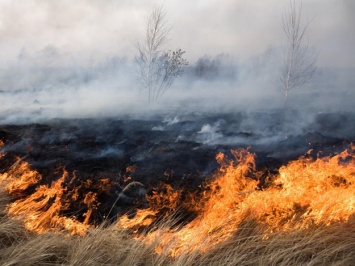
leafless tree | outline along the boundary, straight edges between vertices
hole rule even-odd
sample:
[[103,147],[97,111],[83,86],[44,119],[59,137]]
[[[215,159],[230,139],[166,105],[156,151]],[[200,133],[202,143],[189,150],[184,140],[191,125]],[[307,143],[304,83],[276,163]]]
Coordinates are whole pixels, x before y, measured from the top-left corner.
[[180,76],[183,70],[182,67],[189,63],[182,57],[185,52],[180,49],[173,51],[164,50],[164,46],[166,42],[171,29],[168,25],[166,18],[166,14],[162,6],[159,7],[154,7],[150,15],[147,19],[145,37],[143,41],[137,43],[137,48],[138,52],[135,59],[138,67],[138,78],[141,84],[141,88],[148,94],[148,101],[153,102],[160,98],[173,83],[176,77]]
[[283,15],[282,20],[283,30],[285,34],[287,42],[283,58],[283,64],[281,70],[281,76],[279,82],[279,86],[284,97],[284,103],[286,106],[290,91],[295,88],[301,87],[309,82],[313,76],[316,69],[315,65],[317,57],[314,53],[312,54],[308,46],[307,30],[310,23],[308,20],[305,24],[302,21],[302,0],[297,1],[300,4],[296,4],[296,0],[289,0],[289,6]]

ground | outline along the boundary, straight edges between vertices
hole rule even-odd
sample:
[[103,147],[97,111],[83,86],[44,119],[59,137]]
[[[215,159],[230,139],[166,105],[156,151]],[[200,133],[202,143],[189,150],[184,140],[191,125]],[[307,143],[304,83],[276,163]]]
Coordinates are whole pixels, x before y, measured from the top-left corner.
[[[282,165],[308,152],[308,156],[329,155],[341,151],[355,139],[355,115],[351,113],[310,113],[293,110],[262,110],[251,112],[221,113],[187,113],[183,114],[146,116],[142,118],[129,116],[113,118],[87,119],[54,119],[34,124],[0,125],[0,138],[5,144],[3,150],[6,154],[1,162],[1,172],[5,172],[21,158],[29,163],[31,167],[43,176],[41,184],[49,184],[62,174],[60,169],[64,169],[69,173],[64,185],[68,186],[72,177],[76,177],[76,184],[88,180],[92,181],[91,190],[99,193],[101,203],[91,221],[98,224],[107,214],[117,216],[137,207],[142,207],[143,201],[135,197],[131,202],[115,202],[120,192],[132,181],[140,182],[145,187],[148,194],[162,183],[169,184],[175,189],[198,193],[200,185],[216,171],[219,166],[215,159],[217,153],[222,152],[229,156],[232,149],[249,147],[251,152],[256,153],[256,166],[266,173],[274,173]],[[113,185],[108,189],[100,192],[99,181],[105,178],[110,179]],[[76,212],[79,220],[85,209],[79,210],[79,206],[72,204],[67,213]],[[268,185],[260,178],[259,188]],[[112,210],[114,202],[118,207]]]

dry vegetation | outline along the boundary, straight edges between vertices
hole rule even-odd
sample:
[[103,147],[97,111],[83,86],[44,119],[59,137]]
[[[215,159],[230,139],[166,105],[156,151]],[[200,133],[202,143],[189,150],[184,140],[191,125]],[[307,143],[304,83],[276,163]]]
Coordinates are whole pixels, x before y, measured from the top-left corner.
[[255,231],[252,221],[245,222],[232,239],[217,246],[204,254],[195,253],[191,254],[186,254],[173,258],[163,254],[159,255],[154,252],[154,243],[147,245],[140,241],[132,238],[129,232],[112,226],[93,229],[84,237],[77,236],[71,237],[59,234],[37,234],[26,231],[21,222],[9,218],[5,211],[8,200],[6,193],[1,193],[0,252],[0,265],[355,265],[355,217],[351,217],[347,223],[333,224],[329,226],[320,226],[310,229],[291,232],[283,232],[275,234],[266,239]]

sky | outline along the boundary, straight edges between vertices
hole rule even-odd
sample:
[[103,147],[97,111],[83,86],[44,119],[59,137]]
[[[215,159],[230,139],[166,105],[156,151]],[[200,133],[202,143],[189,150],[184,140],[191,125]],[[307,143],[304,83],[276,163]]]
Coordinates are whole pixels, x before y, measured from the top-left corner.
[[[280,45],[283,41],[281,18],[283,12],[287,6],[288,0],[278,0],[249,1],[243,0],[199,0],[195,1],[183,0],[176,1],[108,0],[103,1],[95,0],[61,0],[57,1],[39,0],[0,0],[0,62],[8,62],[16,59],[20,52],[39,57],[46,47],[54,47],[63,63],[74,59],[79,63],[88,63],[107,57],[116,56],[132,58],[135,52],[134,43],[144,35],[145,20],[154,6],[164,4],[168,19],[172,29],[167,46],[172,49],[179,47],[186,51],[186,56],[191,62],[204,55],[215,55],[221,53],[227,53],[241,60],[264,52],[268,47]],[[303,0],[303,9],[304,19],[311,21],[308,33],[309,45],[316,48],[319,55],[317,62],[318,66],[347,67],[355,67],[355,0]]]
[[[147,18],[154,7],[163,5],[171,31],[165,48],[173,50],[179,48],[187,52],[183,56],[190,62],[190,76],[186,75],[177,80],[160,101],[168,109],[177,102],[192,102],[189,106],[199,110],[201,106],[218,109],[222,107],[235,108],[282,106],[282,94],[275,84],[280,66],[279,53],[286,44],[282,28],[282,16],[288,7],[288,0],[169,0],[162,1],[142,0],[0,0],[0,123],[14,122],[20,117],[38,116],[47,118],[62,117],[112,116],[123,110],[133,110],[146,107],[146,95],[140,90],[132,67],[137,50],[136,43],[144,38]],[[354,99],[355,87],[355,4],[355,0],[302,0],[302,18],[304,23],[310,22],[307,33],[308,46],[317,56],[316,66],[320,69],[315,82],[301,90],[299,96],[292,92],[296,104],[318,105],[324,108],[335,105],[353,109],[353,100],[344,105],[344,100]],[[206,56],[211,59],[221,54],[225,54],[227,73],[237,73],[232,81],[222,76],[218,79],[199,79],[192,73],[197,61]],[[342,91],[342,95],[336,98],[332,92]],[[314,97],[304,93],[307,89]],[[338,69],[332,72],[323,69]]]

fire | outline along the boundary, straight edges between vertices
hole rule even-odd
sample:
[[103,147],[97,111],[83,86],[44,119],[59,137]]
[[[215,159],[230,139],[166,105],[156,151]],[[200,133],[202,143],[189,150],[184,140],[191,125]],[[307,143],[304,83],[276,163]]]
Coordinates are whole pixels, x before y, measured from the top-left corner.
[[143,227],[150,226],[157,218],[162,211],[164,214],[164,216],[158,218],[166,218],[174,212],[178,208],[178,204],[181,191],[175,191],[170,185],[161,183],[159,188],[154,189],[151,196],[147,196],[147,200],[150,206],[150,209],[138,209],[136,215],[135,213],[134,219],[130,219],[127,215],[122,216],[117,222],[117,225],[122,228],[131,229],[135,229],[136,232],[138,232],[137,227]]
[[[8,205],[8,210],[9,216],[15,219],[22,220],[26,228],[37,233],[56,232],[65,231],[72,235],[76,234],[81,235],[85,235],[88,229],[92,226],[89,221],[93,211],[99,204],[97,201],[97,194],[91,191],[87,192],[82,201],[82,205],[86,206],[87,210],[83,215],[84,221],[79,221],[75,216],[67,217],[62,213],[68,210],[71,203],[80,200],[79,190],[84,186],[90,187],[91,182],[89,181],[77,186],[70,190],[68,187],[74,184],[76,177],[74,172],[73,177],[65,187],[64,183],[68,178],[68,172],[62,168],[62,176],[47,185],[39,185],[42,177],[37,171],[31,170],[29,163],[19,160],[11,167],[9,171],[0,175],[0,183],[5,185],[4,189],[16,199]],[[110,186],[108,179],[99,180],[102,191],[108,190]],[[31,186],[34,192],[29,194],[27,191]]]
[[303,210],[300,217],[295,217],[283,226],[284,228],[301,227],[309,227],[312,223],[319,224],[328,224],[335,221],[345,222],[355,211],[355,158],[353,150],[350,152],[347,149],[338,155],[331,157],[330,156],[314,160],[303,157],[280,168],[280,174],[275,183],[282,186],[282,200],[284,200],[283,211],[291,208],[296,209],[291,204],[300,206]]
[[[255,156],[249,149],[232,150],[233,160],[222,153],[217,154],[216,159],[220,166],[218,172],[204,183],[196,193],[185,193],[182,189],[178,190],[167,184],[161,184],[152,190],[146,197],[149,207],[133,210],[129,214],[118,217],[115,226],[132,230],[136,238],[154,246],[157,253],[166,253],[174,257],[193,252],[204,252],[221,243],[239,235],[245,222],[252,221],[255,226],[252,230],[266,238],[278,231],[291,231],[311,228],[315,226],[327,226],[333,223],[345,223],[355,212],[355,145],[350,145],[350,148],[336,155],[313,159],[310,153],[279,168],[278,174],[266,176],[267,182],[258,178],[266,175],[256,169]],[[103,202],[100,202],[100,193],[112,193],[112,182],[107,178],[96,181],[90,180],[78,180],[75,171],[71,175],[63,168],[57,173],[62,173],[59,178],[53,178],[50,184],[45,183],[40,173],[31,169],[30,164],[19,157],[15,164],[6,172],[0,175],[0,182],[14,200],[8,207],[9,216],[23,221],[27,229],[39,233],[66,231],[70,234],[85,235],[88,229],[94,227],[94,214]],[[83,210],[81,214],[69,216],[73,202]],[[181,210],[194,215],[182,221],[178,217]],[[135,168],[128,168],[127,173],[133,172]]]
[[170,250],[170,255],[175,256],[193,251],[196,249],[203,251],[231,237],[244,217],[236,215],[233,211],[238,209],[243,200],[251,191],[255,191],[257,181],[245,177],[255,168],[254,155],[247,150],[243,150],[239,152],[232,151],[236,159],[237,164],[227,160],[222,152],[215,157],[221,165],[217,178],[213,181],[206,185],[204,193],[200,203],[196,202],[200,207],[199,214],[197,218],[182,228],[174,231],[161,229],[151,232],[145,237],[140,237],[144,240],[150,243],[153,241],[159,243],[156,248],[157,253],[161,253],[166,249]]
[[[36,189],[34,193],[24,198],[21,198],[8,205],[8,209],[9,215],[14,218],[22,220],[27,229],[38,233],[45,233],[51,231],[59,231],[65,229],[71,234],[75,234],[84,235],[89,226],[76,221],[76,219],[64,217],[59,214],[68,208],[68,203],[63,202],[63,198],[65,194],[65,190],[62,185],[68,174],[64,169],[63,174],[58,180],[54,181],[49,185],[39,185]],[[38,172],[31,170],[27,162],[21,162],[14,170],[4,174],[0,178],[0,180],[6,180],[9,184],[5,187],[10,194],[24,192],[29,186],[35,184],[42,179],[41,175]]]
[[150,204],[155,211],[161,210],[162,209],[166,209],[172,211],[176,210],[178,206],[178,200],[180,196],[181,191],[175,191],[170,185],[166,184],[161,184],[160,187],[154,190],[153,191],[151,196],[147,197],[147,199]]
[[9,171],[5,173],[0,175],[0,182],[3,183],[7,183],[6,188],[7,191],[11,194],[16,194],[17,191],[19,193],[25,190],[30,186],[37,183],[41,178],[41,177],[38,173],[38,172],[30,170],[29,165],[27,162],[23,162],[22,159],[24,158],[18,158],[15,164],[11,167]]
[[[196,251],[203,252],[216,245],[238,234],[238,230],[245,221],[254,221],[258,230],[263,232],[265,238],[275,231],[288,231],[320,225],[328,225],[335,222],[346,222],[355,211],[355,159],[353,147],[335,156],[314,159],[303,157],[280,168],[277,176],[273,177],[269,186],[265,190],[256,189],[258,184],[257,176],[259,176],[255,169],[255,155],[246,150],[232,151],[236,160],[228,160],[224,154],[220,153],[216,158],[221,167],[214,180],[207,183],[200,202],[195,202],[200,209],[197,217],[185,226],[175,229],[168,228],[155,230],[138,237],[148,243],[156,243],[156,253],[168,252],[172,257]],[[130,222],[130,228],[145,221],[140,215],[132,219],[120,218],[119,224]]]
[[133,228],[138,226],[136,225],[143,226],[147,226],[151,225],[154,220],[155,217],[158,212],[157,211],[149,210],[138,210],[136,214],[135,215],[134,219],[130,219],[127,215],[123,216],[118,220],[117,225],[122,228],[128,229],[132,229]]
[[[4,145],[4,143],[0,138],[0,149],[2,149]],[[0,159],[2,159],[4,157],[5,153],[0,151]]]

